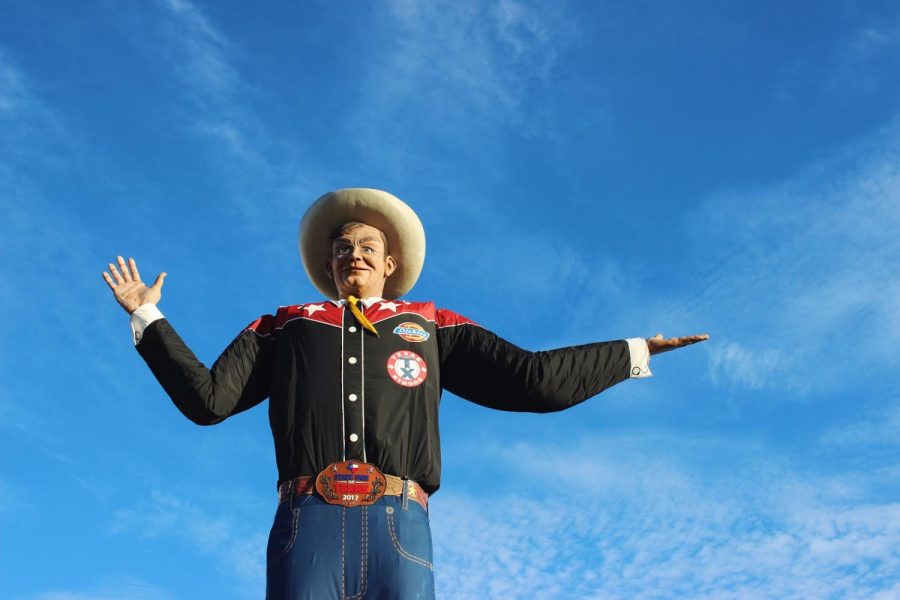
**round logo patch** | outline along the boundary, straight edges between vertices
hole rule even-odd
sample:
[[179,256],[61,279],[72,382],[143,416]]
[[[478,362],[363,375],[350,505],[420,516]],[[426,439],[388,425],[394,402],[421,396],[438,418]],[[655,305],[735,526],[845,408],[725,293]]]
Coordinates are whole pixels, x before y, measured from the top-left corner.
[[425,362],[418,354],[408,351],[402,350],[394,353],[390,356],[387,362],[387,369],[390,376],[393,381],[398,384],[405,387],[414,387],[419,385],[425,380],[427,373],[427,366]]
[[416,323],[410,322],[403,322],[393,330],[393,333],[398,335],[403,339],[410,342],[425,342],[431,335],[423,327]]

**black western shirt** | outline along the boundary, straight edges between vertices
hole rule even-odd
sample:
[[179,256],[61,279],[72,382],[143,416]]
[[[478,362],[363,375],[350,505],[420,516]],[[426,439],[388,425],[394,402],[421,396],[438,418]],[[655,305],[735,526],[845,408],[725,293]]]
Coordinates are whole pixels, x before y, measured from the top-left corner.
[[527,352],[450,310],[438,309],[430,302],[385,301],[369,300],[364,314],[378,330],[378,337],[364,328],[343,303],[327,301],[279,308],[275,315],[264,315],[242,330],[209,370],[199,361],[153,304],[136,310],[137,321],[146,320],[135,329],[136,348],[180,411],[193,422],[208,426],[269,399],[269,420],[275,446],[279,483],[303,475],[315,475],[334,461],[353,459],[373,463],[385,473],[414,479],[430,494],[439,488],[441,467],[438,413],[442,388],[485,407],[510,411],[548,412],[566,409],[625,379],[648,375],[647,356],[634,359],[635,347],[647,351],[643,339],[596,343],[541,352]]

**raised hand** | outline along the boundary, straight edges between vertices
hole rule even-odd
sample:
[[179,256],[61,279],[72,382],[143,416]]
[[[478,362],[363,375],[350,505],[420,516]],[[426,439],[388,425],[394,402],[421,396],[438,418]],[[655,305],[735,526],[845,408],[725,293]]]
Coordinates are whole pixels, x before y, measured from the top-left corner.
[[655,336],[647,339],[648,348],[651,355],[669,351],[709,339],[709,334],[703,334],[671,338],[665,339],[661,333]]
[[119,269],[112,263],[107,264],[109,272],[103,272],[102,276],[112,291],[117,301],[129,314],[142,305],[148,303],[156,304],[160,301],[162,285],[167,274],[163,272],[159,274],[151,287],[147,287],[142,281],[134,259],[130,258],[127,264],[122,256],[118,256],[117,261]]

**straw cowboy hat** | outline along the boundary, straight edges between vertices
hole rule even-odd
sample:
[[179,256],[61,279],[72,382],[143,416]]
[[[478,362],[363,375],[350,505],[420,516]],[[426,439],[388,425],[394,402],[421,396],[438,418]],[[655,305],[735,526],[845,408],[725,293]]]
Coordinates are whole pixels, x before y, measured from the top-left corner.
[[425,255],[425,236],[422,224],[415,212],[406,204],[386,191],[364,188],[348,188],[330,192],[317,199],[307,210],[300,222],[299,235],[299,248],[306,273],[312,282],[326,297],[337,299],[338,295],[334,281],[327,276],[326,265],[332,254],[331,235],[335,229],[347,222],[361,222],[381,230],[387,239],[388,253],[396,260],[397,268],[386,280],[383,292],[385,299],[392,300],[400,297],[411,289],[420,275]]

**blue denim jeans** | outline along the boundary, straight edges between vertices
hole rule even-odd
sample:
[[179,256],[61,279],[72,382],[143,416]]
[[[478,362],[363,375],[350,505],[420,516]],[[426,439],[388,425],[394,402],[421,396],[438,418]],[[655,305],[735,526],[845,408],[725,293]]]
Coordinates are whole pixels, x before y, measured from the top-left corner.
[[317,495],[299,495],[282,501],[277,509],[267,548],[267,600],[328,600],[415,599],[432,600],[434,596],[431,535],[427,511],[414,501],[403,502],[400,496],[384,496],[371,506],[348,508],[328,504]]

